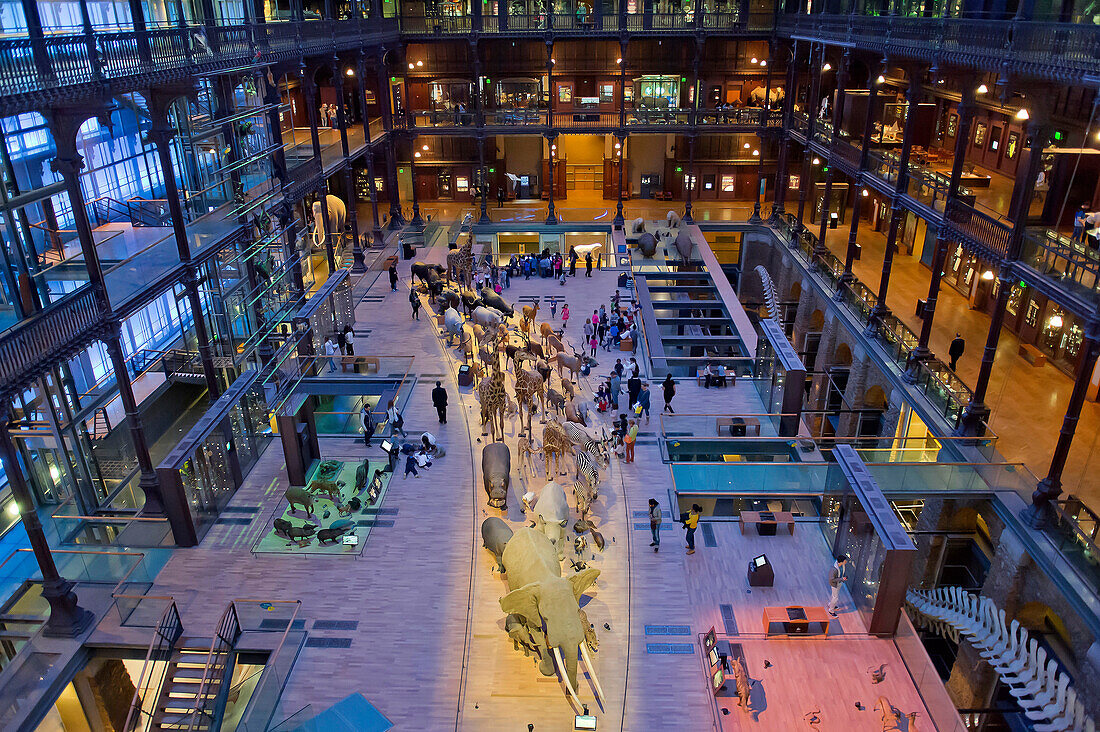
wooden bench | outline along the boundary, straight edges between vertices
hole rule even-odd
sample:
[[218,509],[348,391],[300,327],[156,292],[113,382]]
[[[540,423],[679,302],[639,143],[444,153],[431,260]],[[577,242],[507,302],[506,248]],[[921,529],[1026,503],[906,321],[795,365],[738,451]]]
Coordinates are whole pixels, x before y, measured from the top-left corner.
[[1033,345],[1021,343],[1018,350],[1019,355],[1029,362],[1032,366],[1040,367],[1046,364],[1047,360],[1047,356]]
[[745,427],[746,435],[760,436],[761,425],[759,419],[752,417],[718,417],[716,420],[716,434],[729,436],[729,428],[738,423],[734,420],[740,420]]
[[395,255],[391,255],[384,260],[382,264],[382,269],[387,270],[392,266],[396,265],[398,261],[398,257]]

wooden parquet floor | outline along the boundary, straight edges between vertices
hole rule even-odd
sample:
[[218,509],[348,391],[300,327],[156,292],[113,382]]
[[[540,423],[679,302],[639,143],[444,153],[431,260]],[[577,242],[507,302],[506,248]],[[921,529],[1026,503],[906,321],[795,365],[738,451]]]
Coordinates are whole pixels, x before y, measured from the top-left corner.
[[[487,508],[480,473],[482,437],[477,400],[454,380],[460,358],[441,344],[429,310],[411,321],[407,285],[410,263],[400,262],[400,291],[390,294],[386,278],[362,281],[357,288],[374,295],[356,306],[357,325],[372,330],[356,347],[363,355],[413,355],[413,374],[426,374],[402,395],[406,427],[413,436],[430,429],[448,453],[419,478],[393,477],[382,507],[395,510],[393,526],[373,528],[359,557],[256,555],[249,551],[282,498],[286,483],[281,447],[273,442],[233,499],[232,506],[260,508],[250,525],[216,525],[198,548],[177,551],[159,575],[152,593],[176,596],[188,635],[211,632],[229,599],[301,599],[310,636],[351,638],[349,648],[305,648],[294,667],[274,723],[309,705],[316,713],[352,693],[360,693],[402,730],[539,730],[572,730],[574,711],[558,678],[542,676],[505,635],[498,599],[508,591],[489,552],[481,547],[480,525],[485,516],[500,515],[515,528],[523,523],[521,494],[543,487],[545,476],[520,475],[516,452],[517,424],[509,419],[506,442],[512,447],[513,471],[506,513]],[[671,478],[652,433],[659,430],[660,386],[652,384],[654,416],[642,430],[633,465],[616,461],[604,473],[593,515],[608,544],[602,554],[587,549],[583,558],[602,573],[582,602],[601,639],[594,661],[606,698],[598,705],[592,684],[581,678],[578,692],[605,730],[804,730],[803,712],[819,706],[825,721],[817,730],[870,730],[871,712],[854,712],[853,701],[874,704],[873,691],[865,690],[866,667],[888,656],[891,643],[865,638],[855,612],[841,614],[842,635],[828,640],[766,641],[760,637],[760,607],[791,602],[821,605],[827,598],[828,551],[816,527],[800,525],[794,537],[741,537],[734,524],[714,524],[717,547],[704,547],[700,533],[698,554],[685,556],[680,527],[666,523],[660,553],[652,552],[644,511],[653,496],[671,516]],[[719,605],[731,604],[754,678],[762,678],[767,703],[754,722],[736,708],[726,717],[709,693],[700,652],[652,653],[650,644],[692,644],[712,625],[723,628]],[[563,295],[573,311],[565,336],[578,345],[583,317],[611,296],[617,272],[605,270],[586,280],[582,271],[563,288],[551,280],[515,280],[503,296],[512,303],[521,295]],[[709,393],[683,380],[674,402],[679,412],[763,412],[750,383]],[[779,569],[774,590],[745,592],[744,563],[765,548]],[[887,682],[893,703],[907,711],[920,707],[899,660],[892,658]],[[333,438],[322,441],[324,456],[359,460],[368,453],[360,440]],[[438,373],[451,398],[447,425],[439,425],[429,397]],[[619,354],[600,352],[593,376],[578,386],[588,396]],[[314,630],[316,620],[358,621],[356,631]],[[689,636],[646,635],[646,626],[689,626]],[[424,253],[424,260],[442,261],[439,250]],[[776,665],[764,673],[764,657]]]

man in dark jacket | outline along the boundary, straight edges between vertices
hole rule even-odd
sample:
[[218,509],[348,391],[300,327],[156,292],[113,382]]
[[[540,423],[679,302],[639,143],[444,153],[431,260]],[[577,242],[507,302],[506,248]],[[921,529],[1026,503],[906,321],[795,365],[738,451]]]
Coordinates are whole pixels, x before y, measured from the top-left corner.
[[958,332],[957,332],[949,347],[950,367],[952,371],[956,370],[957,363],[963,354],[965,349],[965,341]]
[[389,278],[391,286],[391,291],[396,292],[397,290],[398,274],[395,265],[391,265],[389,269]]
[[628,406],[632,409],[634,408],[634,404],[638,402],[638,397],[641,391],[642,382],[638,376],[633,376],[627,381],[628,393]]
[[432,400],[437,412],[440,424],[446,424],[447,420],[446,412],[447,408],[448,398],[446,390],[442,387],[440,381],[436,381],[436,386],[432,392]]

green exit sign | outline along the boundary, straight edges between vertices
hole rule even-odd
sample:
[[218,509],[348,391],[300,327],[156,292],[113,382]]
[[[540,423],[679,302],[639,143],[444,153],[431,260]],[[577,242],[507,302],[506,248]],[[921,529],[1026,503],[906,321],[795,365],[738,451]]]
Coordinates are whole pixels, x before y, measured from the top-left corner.
[[1064,138],[1064,133],[1060,131],[1055,131],[1053,137],[1054,141],[1062,141]]

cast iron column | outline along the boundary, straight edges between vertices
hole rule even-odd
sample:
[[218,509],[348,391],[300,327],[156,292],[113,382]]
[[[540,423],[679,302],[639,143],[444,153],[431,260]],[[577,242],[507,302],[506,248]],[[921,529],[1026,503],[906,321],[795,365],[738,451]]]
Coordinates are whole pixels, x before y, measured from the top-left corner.
[[[383,235],[380,224],[375,176],[372,136],[367,101],[366,74],[366,57],[361,51],[357,56],[357,73],[363,118],[362,122],[365,136],[365,155],[367,168],[368,184],[373,223],[372,234],[373,240],[380,246],[383,241]],[[380,58],[379,65],[383,64]]]
[[916,118],[915,109],[919,86],[918,71],[913,67],[909,72],[909,84],[907,90],[907,113],[903,135],[902,149],[899,156],[897,177],[892,204],[892,214],[890,222],[876,304],[867,327],[867,333],[872,336],[876,334],[879,320],[889,312],[886,303],[893,257],[895,251],[898,232],[905,210],[899,201],[900,197],[907,189],[909,177],[908,167]]
[[798,43],[795,42],[787,59],[786,84],[783,108],[781,133],[779,139],[779,146],[775,188],[771,219],[777,219],[785,214],[785,203],[789,180],[788,166],[789,154],[789,132],[791,125],[798,54]]
[[546,220],[546,224],[555,224],[559,223],[555,211],[554,169],[556,156],[554,150],[556,143],[556,134],[551,133],[547,135],[547,149],[549,161],[547,168],[548,172],[547,177],[547,183],[549,196],[548,201],[548,216]]
[[696,183],[694,173],[694,157],[695,135],[694,131],[687,135],[689,156],[688,160],[687,177],[688,182],[687,189],[687,196],[685,204],[685,212],[683,217],[683,221],[689,224],[694,223],[692,215],[692,195]]
[[615,138],[617,142],[618,146],[615,163],[617,166],[617,199],[616,216],[613,222],[613,226],[623,227],[625,224],[623,209],[624,177],[626,146],[625,147],[626,134],[622,130],[615,132]]
[[981,365],[971,398],[961,417],[956,435],[978,436],[984,433],[984,423],[990,413],[984,399],[991,373],[1001,329],[1003,325],[1009,292],[1014,283],[1018,281],[1013,272],[1013,262],[1019,258],[1026,226],[1027,214],[1032,198],[1038,174],[1042,151],[1045,147],[1050,129],[1040,117],[1045,110],[1039,109],[1028,127],[1032,142],[1024,174],[1016,179],[1009,214],[1014,223],[1006,254],[1000,265],[998,276],[1000,284]]
[[488,206],[488,201],[489,185],[485,161],[485,140],[483,132],[479,130],[479,133],[477,138],[481,187],[481,196],[479,224],[490,224],[491,220],[487,212]]
[[94,620],[94,615],[79,605],[71,583],[60,575],[54,562],[44,530],[39,519],[31,492],[25,481],[22,467],[18,459],[18,453],[10,437],[11,417],[6,399],[0,407],[0,453],[16,505],[43,578],[42,596],[49,603],[50,613],[43,629],[44,635],[55,637],[75,637],[83,633]]
[[143,421],[134,395],[121,342],[121,324],[113,319],[108,322],[109,333],[103,340],[111,360],[120,396],[129,426],[129,430],[140,472],[139,485],[145,495],[144,514],[164,515],[165,511],[163,497],[149,451],[143,425]]
[[[377,68],[378,88],[378,99],[382,114],[383,128],[386,135],[388,144],[384,144],[389,192],[390,218],[388,227],[392,230],[399,229],[404,222],[400,204],[397,176],[396,158],[394,152],[392,102],[392,95],[385,57],[388,50],[384,46],[379,49],[379,60]],[[376,241],[382,241],[377,235],[381,232],[376,231]]]
[[202,303],[194,266],[191,262],[191,255],[173,163],[170,152],[170,141],[175,131],[168,126],[167,119],[162,118],[157,120],[149,134],[155,145],[162,172],[174,236],[180,260],[192,275],[185,279],[188,301],[192,314],[199,354],[211,403],[216,400],[221,391],[213,361],[206,324],[203,314]]
[[860,187],[855,196],[852,209],[848,241],[845,257],[844,270],[839,280],[835,300],[843,299],[844,292],[853,279],[853,265],[860,251],[857,241],[863,194],[862,184],[867,175],[867,167],[873,128],[874,112],[877,99],[878,81],[869,79],[868,107],[865,116],[861,145],[859,164],[856,180]]
[[[351,229],[353,261],[352,272],[362,272],[366,271],[364,256],[359,241],[359,232],[357,219],[358,193],[353,181],[353,171],[350,161],[350,150],[347,132],[347,124],[348,120],[344,109],[345,95],[345,74],[340,73],[339,59],[334,54],[331,65],[332,73],[337,93],[337,122],[340,129],[341,147],[344,158],[348,163],[344,169],[345,189],[348,200],[347,205],[349,222]],[[346,232],[338,232],[342,242]]]
[[1021,517],[1028,525],[1035,529],[1043,528],[1050,512],[1050,503],[1061,494],[1061,478],[1073,439],[1085,397],[1100,350],[1100,322],[1093,320],[1086,324],[1081,356],[1075,374],[1075,380],[1063,422],[1047,475],[1038,485],[1032,496],[1032,505],[1025,509]]
[[420,213],[417,188],[416,173],[417,139],[415,134],[408,135],[410,155],[410,170],[412,209],[413,215],[409,223],[411,227],[423,227],[424,223]]

